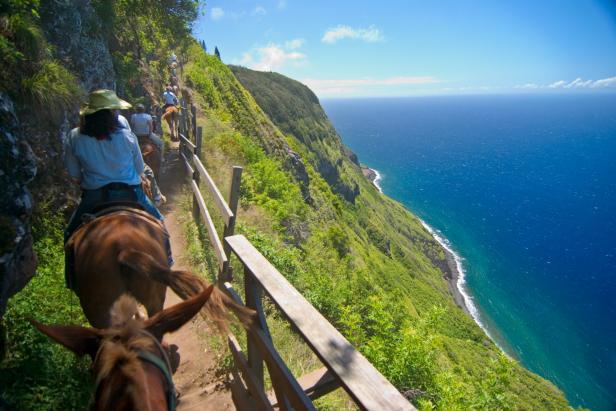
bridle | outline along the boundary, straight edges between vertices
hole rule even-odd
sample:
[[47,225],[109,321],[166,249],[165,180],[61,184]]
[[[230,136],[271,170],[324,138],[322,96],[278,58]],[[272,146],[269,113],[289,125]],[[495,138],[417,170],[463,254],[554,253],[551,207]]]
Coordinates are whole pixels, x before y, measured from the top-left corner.
[[[137,356],[141,361],[149,363],[153,365],[161,371],[165,379],[165,389],[168,407],[167,405],[168,411],[176,411],[176,392],[172,377],[172,367],[167,352],[162,345],[154,335],[144,329],[140,329],[138,333],[147,337],[154,342],[154,344],[161,356],[160,357],[148,351],[142,349],[136,350]],[[104,378],[97,377],[94,388],[94,392],[96,393]],[[94,358],[93,365],[97,362],[99,355],[102,350],[99,350]]]

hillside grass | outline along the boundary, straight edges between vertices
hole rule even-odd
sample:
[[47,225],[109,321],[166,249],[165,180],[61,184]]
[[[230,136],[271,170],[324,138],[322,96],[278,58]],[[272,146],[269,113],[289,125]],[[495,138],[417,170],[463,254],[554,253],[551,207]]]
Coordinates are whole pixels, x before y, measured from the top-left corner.
[[[171,47],[178,47],[178,55],[189,60],[184,70],[202,115],[200,122],[205,128],[205,163],[217,181],[226,188],[230,166],[238,164],[244,167],[238,228],[322,314],[345,335],[399,390],[406,393],[415,405],[424,410],[509,409],[568,409],[567,401],[557,388],[503,355],[468,316],[454,304],[439,266],[445,258],[442,248],[404,207],[379,193],[342,152],[343,146],[309,97],[310,109],[301,108],[307,98],[293,99],[288,87],[297,87],[292,80],[277,78],[278,84],[264,100],[257,101],[218,58],[206,54],[188,34],[196,9],[195,1],[184,0],[167,15],[164,7],[142,8],[144,2],[104,2],[92,2],[112,33],[121,33],[114,41],[113,55],[118,84],[128,98],[139,100],[147,88],[164,80],[164,61]],[[5,319],[9,343],[7,356],[0,366],[0,399],[19,409],[85,409],[91,388],[86,360],[81,360],[36,332],[26,320],[29,316],[50,323],[85,323],[78,301],[64,286],[61,230],[64,222],[53,210],[41,208],[35,220],[36,248],[40,262],[36,278],[19,294],[11,299]],[[71,73],[59,68],[37,25],[37,16],[27,8],[22,11],[23,22],[14,21],[0,39],[0,49],[11,58],[0,83],[15,93],[22,82],[28,93],[19,94],[27,104],[49,106],[52,97],[61,107],[67,98],[80,92]],[[296,376],[320,366],[270,304],[266,304],[269,326],[278,348]],[[196,270],[211,275],[213,260],[203,228],[194,227],[186,232],[194,240],[188,251]],[[310,180],[303,187],[289,166],[288,148],[299,154]],[[317,403],[324,410],[351,407],[339,392]],[[340,194],[355,186],[360,190],[350,203]],[[27,65],[17,82],[11,77],[25,60]],[[235,261],[236,285],[241,289],[241,269]],[[336,180],[325,178],[334,166]],[[53,86],[51,94],[43,97],[41,91]],[[35,5],[39,2],[16,1],[11,3]],[[266,80],[255,74],[256,84]],[[304,201],[307,189],[311,201]]]
[[86,409],[91,394],[92,386],[89,370],[90,358],[78,358],[70,351],[54,342],[34,328],[28,320],[33,319],[46,324],[66,324],[87,325],[77,297],[64,286],[63,217],[55,215],[44,204],[40,204],[34,217],[33,232],[35,239],[34,247],[39,261],[35,276],[23,290],[10,300],[3,320],[7,330],[7,355],[0,364],[0,399],[17,410],[69,410]]
[[502,354],[475,323],[453,301],[439,265],[446,259],[443,250],[415,217],[399,204],[379,193],[361,174],[360,168],[347,159],[341,162],[339,173],[343,179],[357,183],[361,193],[352,204],[334,192],[312,163],[315,157],[306,141],[291,134],[283,135],[284,141],[303,158],[310,181],[311,205],[305,202],[299,186],[280,153],[267,154],[271,148],[262,142],[268,138],[277,139],[281,135],[264,112],[221,62],[195,46],[189,50],[190,62],[185,69],[203,116],[200,121],[205,130],[204,159],[209,170],[224,185],[231,165],[243,165],[244,171],[242,181],[238,231],[244,234],[318,310],[330,320],[399,390],[408,394],[414,404],[422,409],[569,409],[567,401],[558,389]]

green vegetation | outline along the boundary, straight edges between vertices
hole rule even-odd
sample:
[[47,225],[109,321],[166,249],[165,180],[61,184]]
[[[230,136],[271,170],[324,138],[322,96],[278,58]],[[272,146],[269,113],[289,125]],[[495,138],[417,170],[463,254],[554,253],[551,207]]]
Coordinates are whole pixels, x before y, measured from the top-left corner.
[[107,28],[103,33],[107,40],[113,58],[118,90],[121,96],[132,102],[142,102],[146,99],[153,99],[160,91],[160,87],[168,82],[167,71],[167,59],[173,49],[177,49],[176,54],[182,59],[178,52],[186,47],[186,43],[193,40],[189,36],[192,25],[198,14],[198,0],[178,0],[174,1],[158,0],[119,0],[115,1],[101,0],[92,0],[92,4],[101,20],[103,26]]
[[[496,409],[567,409],[567,401],[558,389],[505,356],[454,303],[440,268],[445,266],[444,251],[404,207],[382,195],[362,176],[356,158],[343,146],[311,91],[297,82],[273,73],[258,73],[239,68],[229,68],[188,35],[197,11],[197,1],[96,0],[92,2],[108,36],[119,91],[133,102],[153,95],[164,80],[164,65],[171,48],[187,63],[182,69],[203,117],[199,120],[205,131],[205,163],[224,190],[230,165],[244,165],[238,227],[305,297],[356,345],[376,367],[421,410]],[[40,207],[35,224],[36,248],[40,260],[37,277],[11,301],[5,319],[9,340],[7,357],[0,365],[0,399],[20,409],[83,409],[89,396],[87,364],[34,331],[25,318],[32,317],[48,323],[84,322],[78,302],[63,286],[62,221],[50,208]],[[7,67],[0,77],[0,85],[26,106],[62,107],[80,91],[74,76],[58,64],[40,29],[37,0],[13,0],[0,6],[0,50]],[[293,371],[299,374],[319,366],[273,309],[267,306],[274,338]],[[212,255],[193,249],[191,262],[201,271],[212,271]],[[338,409],[349,404],[337,396],[318,403],[324,408]],[[196,229],[188,234],[201,240],[206,237]]]
[[29,323],[28,318],[50,324],[87,324],[76,296],[64,286],[63,221],[62,216],[49,217],[54,214],[45,206],[39,205],[34,221],[35,248],[39,261],[36,275],[24,290],[11,299],[4,320],[8,335],[8,341],[6,357],[0,365],[0,399],[20,410],[68,410],[85,409],[89,400],[91,389],[91,380],[88,370],[90,358],[80,359],[70,352],[39,332]]
[[40,27],[39,0],[13,0],[8,2],[3,2],[0,6],[0,53],[3,63],[3,68],[0,74],[0,89],[6,92],[19,103],[31,108],[31,110],[49,114],[53,118],[59,116],[63,110],[71,107],[71,102],[82,93],[73,74],[66,69],[53,57],[52,48],[48,43]]
[[[473,321],[452,300],[441,268],[446,266],[444,252],[418,220],[399,204],[382,195],[363,177],[356,161],[342,145],[311,92],[301,91],[305,87],[274,73],[258,73],[232,67],[241,82],[253,95],[248,94],[231,74],[231,70],[195,44],[189,48],[189,63],[186,67],[187,81],[205,113],[205,162],[222,183],[227,172],[222,169],[236,163],[244,166],[239,231],[246,235],[267,258],[402,391],[421,409],[567,409],[568,405],[562,393],[550,383],[533,374],[502,354]],[[304,201],[302,184],[289,165],[284,150],[275,150],[286,145],[301,155],[309,178],[309,202]],[[351,202],[346,200],[343,185],[359,188]]]

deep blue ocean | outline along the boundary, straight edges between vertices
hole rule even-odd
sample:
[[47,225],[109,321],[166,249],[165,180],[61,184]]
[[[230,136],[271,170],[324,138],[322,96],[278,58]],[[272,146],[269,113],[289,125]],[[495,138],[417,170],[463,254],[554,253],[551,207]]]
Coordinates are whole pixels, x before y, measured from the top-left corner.
[[448,239],[456,253],[462,257],[466,276],[466,287],[480,313],[480,320],[499,345],[528,368],[552,381],[564,391],[572,405],[589,407],[593,410],[616,410],[616,94],[561,94],[557,95],[465,96],[369,99],[329,99],[321,102],[344,142],[359,156],[361,162],[379,171],[383,178],[380,184],[385,194],[399,201]]

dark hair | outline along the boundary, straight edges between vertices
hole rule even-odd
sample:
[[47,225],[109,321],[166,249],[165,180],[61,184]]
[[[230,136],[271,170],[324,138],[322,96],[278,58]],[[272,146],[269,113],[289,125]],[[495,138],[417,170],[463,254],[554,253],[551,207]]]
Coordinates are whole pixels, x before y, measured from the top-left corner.
[[80,129],[81,133],[95,138],[99,140],[109,139],[112,132],[119,126],[117,114],[109,109],[103,109],[87,115],[83,116],[82,123]]

